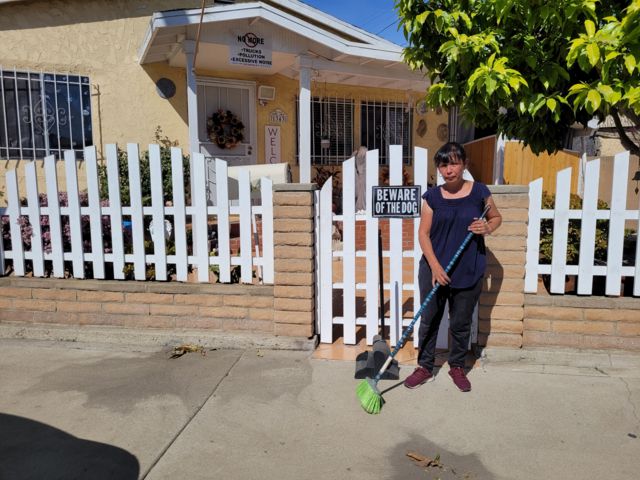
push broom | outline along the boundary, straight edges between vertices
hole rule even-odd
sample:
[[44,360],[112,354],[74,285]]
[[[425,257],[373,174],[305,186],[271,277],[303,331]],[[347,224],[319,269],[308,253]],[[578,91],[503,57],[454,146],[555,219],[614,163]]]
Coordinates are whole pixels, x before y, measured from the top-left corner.
[[[373,379],[366,378],[359,383],[356,390],[357,396],[360,401],[362,407],[368,414],[378,414],[380,411],[384,402],[382,395],[377,386],[378,383],[398,352],[403,346],[419,318],[440,287],[440,284],[436,283],[422,303],[419,309],[413,319],[396,344],[393,350],[382,367]],[[456,262],[471,240],[474,236],[474,232],[469,232],[464,239],[445,269],[445,273],[449,274]],[[479,219],[483,220],[490,207],[488,204]]]

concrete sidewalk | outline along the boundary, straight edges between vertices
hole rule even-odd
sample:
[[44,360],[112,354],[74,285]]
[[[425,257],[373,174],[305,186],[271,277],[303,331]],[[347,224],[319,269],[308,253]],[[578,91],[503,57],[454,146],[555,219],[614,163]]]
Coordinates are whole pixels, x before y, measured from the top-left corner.
[[[474,391],[463,394],[456,390],[443,368],[434,382],[410,392],[397,382],[381,382],[386,403],[380,416],[364,414],[355,395],[354,363],[311,359],[310,351],[245,349],[207,351],[205,356],[193,352],[172,360],[169,352],[147,347],[0,339],[0,479],[228,479],[573,479],[631,479],[640,477],[640,357],[631,357],[610,367],[538,365],[529,361],[487,362],[470,373]],[[412,368],[402,367],[401,378],[405,378]]]

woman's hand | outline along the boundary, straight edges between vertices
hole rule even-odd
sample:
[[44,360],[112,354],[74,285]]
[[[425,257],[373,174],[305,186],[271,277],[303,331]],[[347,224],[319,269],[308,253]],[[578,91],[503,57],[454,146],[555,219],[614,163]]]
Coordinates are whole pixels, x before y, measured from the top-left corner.
[[432,286],[435,286],[436,282],[441,285],[446,285],[450,283],[450,278],[447,274],[442,266],[438,262],[433,266],[430,265],[432,276]]
[[485,219],[475,219],[467,229],[477,235],[486,235],[491,234],[492,230],[487,220]]

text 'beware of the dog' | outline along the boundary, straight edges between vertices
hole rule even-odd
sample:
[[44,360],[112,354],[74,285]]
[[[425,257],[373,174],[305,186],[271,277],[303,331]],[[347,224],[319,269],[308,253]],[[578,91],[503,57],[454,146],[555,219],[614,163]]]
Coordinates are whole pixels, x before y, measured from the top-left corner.
[[418,184],[414,186],[378,186],[372,187],[373,196],[372,209],[372,216],[380,218],[411,218],[420,216],[421,196],[421,188]]

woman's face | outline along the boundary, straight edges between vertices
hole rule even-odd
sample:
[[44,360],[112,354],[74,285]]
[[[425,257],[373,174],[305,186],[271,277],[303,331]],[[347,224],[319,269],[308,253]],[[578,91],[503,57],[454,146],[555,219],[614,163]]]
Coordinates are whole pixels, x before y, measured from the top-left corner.
[[465,163],[461,160],[457,158],[452,158],[446,163],[442,163],[437,167],[440,173],[447,184],[455,184],[463,181],[463,173],[465,169]]

